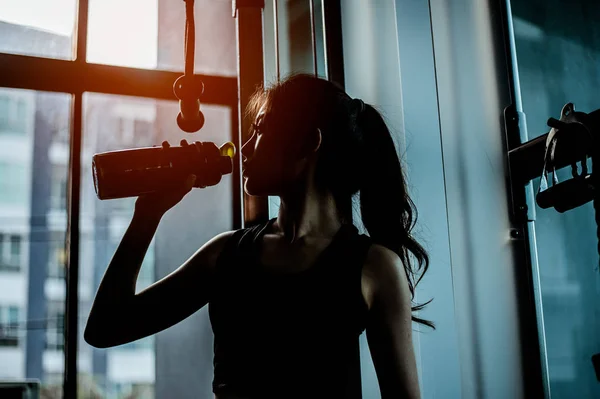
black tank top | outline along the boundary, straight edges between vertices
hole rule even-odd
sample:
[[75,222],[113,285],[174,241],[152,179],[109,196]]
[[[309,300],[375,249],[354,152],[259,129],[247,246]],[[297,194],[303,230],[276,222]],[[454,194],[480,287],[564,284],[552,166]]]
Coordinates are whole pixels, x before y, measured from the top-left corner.
[[236,231],[226,245],[217,262],[216,281],[209,306],[209,314],[214,334],[214,370],[213,393],[235,395],[247,398],[361,398],[361,381],[359,347],[359,335],[364,331],[368,309],[361,292],[361,271],[371,242],[367,236],[360,235],[354,225],[343,225],[328,246],[309,269],[300,273],[285,274],[261,268],[259,261],[261,238],[273,223],[273,219],[263,225]]

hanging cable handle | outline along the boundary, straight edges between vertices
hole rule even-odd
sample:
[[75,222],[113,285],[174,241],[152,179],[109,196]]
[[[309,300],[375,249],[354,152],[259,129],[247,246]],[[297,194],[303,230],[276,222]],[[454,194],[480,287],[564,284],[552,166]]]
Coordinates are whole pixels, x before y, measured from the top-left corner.
[[185,64],[184,75],[179,77],[175,82],[173,88],[175,96],[179,99],[179,103],[180,111],[177,117],[177,123],[181,130],[188,133],[193,133],[199,130],[203,127],[205,120],[204,116],[200,109],[200,97],[204,91],[204,83],[194,73],[195,47],[195,31],[194,8],[194,0],[183,0],[186,4],[186,14],[185,37],[184,54]]

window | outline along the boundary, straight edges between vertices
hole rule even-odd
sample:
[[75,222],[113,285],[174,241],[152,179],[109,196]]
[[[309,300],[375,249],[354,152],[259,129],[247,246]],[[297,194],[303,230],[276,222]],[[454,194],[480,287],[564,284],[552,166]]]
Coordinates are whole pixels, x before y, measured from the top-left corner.
[[21,98],[15,98],[6,94],[1,96],[0,97],[0,134],[6,134],[10,133],[15,134],[26,134],[26,122],[27,104],[25,99]]
[[48,304],[46,331],[46,349],[62,351],[64,348],[64,325],[65,303],[61,301],[49,301]]
[[27,193],[28,187],[24,184],[26,177],[26,166],[20,163],[11,163],[4,161],[0,161],[0,203],[9,204],[13,205],[26,203],[27,199]]
[[25,117],[27,105],[24,99],[11,97],[6,94],[1,96],[0,97],[0,134],[13,133],[22,134],[26,133],[25,123],[26,121]]
[[22,247],[22,241],[21,236],[13,234],[0,234],[0,270],[9,271],[17,271],[21,269]]
[[0,347],[15,347],[19,345],[19,308],[15,306],[4,306],[0,305]]
[[67,169],[66,165],[52,165],[51,190],[51,208],[54,210],[66,210],[67,203],[66,199],[67,195]]
[[72,37],[75,24],[75,10],[76,0],[27,1],[17,0],[3,0],[0,9],[0,53],[7,53],[36,56],[59,59],[72,59]]
[[[89,0],[88,49],[87,62],[140,68],[184,71],[184,35],[185,5],[164,0],[149,2],[145,0],[127,0],[123,1],[107,0]],[[195,8],[196,44],[196,73],[213,75],[236,76],[237,72],[236,57],[235,21],[231,16],[231,1],[197,0]],[[136,15],[136,24],[132,26],[131,15]]]
[[154,351],[155,347],[154,348],[155,342],[154,336],[151,336],[135,341],[119,346],[119,350],[126,350],[130,351],[143,350],[147,350]]
[[138,276],[138,292],[141,286],[147,286],[151,284],[155,281],[154,277],[155,267],[155,255],[154,257],[155,249],[155,242],[153,241],[147,252],[141,267],[140,272]]
[[121,132],[121,142],[126,145],[132,144],[134,139],[134,120],[130,118],[124,117],[120,117],[118,121],[118,131]]
[[[136,288],[138,292],[177,267],[196,251],[204,242],[232,223],[231,190],[231,176],[227,174],[217,186],[201,190],[194,190],[164,217],[145,257],[138,278]],[[84,153],[90,154],[122,148],[147,146],[161,143],[164,139],[174,144],[189,136],[173,127],[179,110],[177,102],[171,102],[129,97],[87,93],[84,97],[84,131],[82,143]],[[182,354],[180,350],[186,343],[176,342],[167,334],[159,335],[105,350],[101,354],[110,366],[105,370],[99,368],[88,370],[80,368],[80,373],[90,373],[93,378],[104,380],[112,391],[119,384],[131,387],[137,384],[147,384],[152,388],[159,377],[165,390],[177,382],[168,376],[173,374],[173,365],[168,373],[166,369],[171,362],[181,363]],[[89,247],[90,254],[83,245],[79,254],[91,260],[94,270],[93,275],[102,276],[125,232],[133,213],[135,198],[127,198],[100,202],[95,195],[90,168],[92,159],[85,157],[82,161],[82,194],[81,225],[91,225],[93,241]],[[207,122],[202,131],[202,140],[223,143],[231,137],[231,110],[222,106],[202,105]],[[207,315],[202,311],[201,320],[183,322],[176,327],[197,338],[210,329]],[[144,121],[135,129],[134,141],[128,142],[124,131],[113,127],[129,128],[126,124],[117,123],[126,114],[131,121]],[[209,340],[200,348],[208,362],[198,365],[210,376],[212,372],[212,347]],[[127,381],[123,381],[125,370],[119,369],[117,364],[124,355],[139,372]],[[88,363],[95,352],[85,342],[81,342],[80,364]],[[80,278],[81,291],[93,290],[98,282]],[[80,296],[81,308],[89,309],[93,298]],[[206,378],[198,388],[210,393],[210,378]],[[176,372],[180,375],[189,371],[182,368]],[[169,396],[166,391],[162,396],[157,390],[156,397]],[[163,348],[160,357],[154,348]],[[207,219],[215,226],[207,226]],[[88,314],[82,313],[83,321]]]
[[[202,106],[207,120],[200,136],[192,137],[180,131],[176,124],[178,103],[159,99],[173,99],[172,84],[178,75],[164,70],[183,71],[184,2],[132,0],[89,0],[89,16],[79,12],[79,26],[87,26],[86,53],[76,64],[66,60],[74,59],[77,36],[73,30],[77,0],[0,0],[0,38],[0,70],[12,65],[11,73],[0,73],[0,86],[13,86],[15,81],[31,84],[26,90],[0,89],[0,125],[11,129],[12,134],[0,127],[0,225],[2,260],[14,260],[17,246],[25,283],[10,286],[10,295],[27,304],[20,316],[28,330],[19,352],[23,361],[13,377],[39,379],[42,383],[41,397],[61,398],[64,372],[71,373],[80,397],[155,397],[169,397],[174,387],[190,377],[177,375],[185,368],[171,374],[166,368],[183,355],[192,356],[186,349],[190,344],[165,336],[154,336],[115,349],[98,350],[87,345],[78,334],[77,370],[64,363],[65,292],[64,281],[66,215],[66,211],[71,132],[82,139],[82,147],[71,159],[81,159],[81,180],[75,182],[75,192],[81,193],[78,230],[73,232],[79,236],[78,263],[69,266],[79,268],[79,292],[71,297],[79,300],[78,330],[83,329],[99,282],[114,252],[113,242],[119,242],[133,212],[135,198],[99,202],[94,191],[90,169],[93,153],[154,145],[164,140],[177,144],[182,138],[221,142],[231,141],[237,101],[235,27],[230,1],[196,1],[197,31],[196,73],[220,75],[204,79],[206,90]],[[227,175],[217,187],[195,191],[165,218],[141,269],[137,288],[141,289],[170,272],[214,235],[233,227],[232,177]],[[203,313],[201,323],[186,322],[177,327],[190,331],[185,335],[196,338],[207,331],[208,320]],[[204,389],[210,395],[210,380],[207,376],[190,389]],[[0,350],[0,368],[5,369],[14,361]],[[20,242],[13,241],[5,232],[22,231]],[[203,339],[202,351],[212,354],[210,342]],[[42,287],[40,295],[29,295],[28,287]],[[83,122],[83,126],[72,125],[72,115]],[[52,61],[28,57],[30,55],[58,59]],[[115,66],[150,69],[143,72]],[[0,279],[16,277],[0,272]],[[159,356],[154,346],[163,348]],[[19,54],[16,58],[2,53]],[[101,68],[88,62],[104,64]]]
[[48,278],[61,279],[65,279],[66,252],[65,249],[65,232],[50,232],[49,246],[48,271]]
[[21,237],[17,235],[11,235],[10,238],[10,247],[9,264],[14,265],[19,265],[21,260]]
[[153,125],[151,121],[139,119],[134,120],[133,137],[136,143],[148,143],[149,146],[155,143],[150,142],[154,136],[153,130]]
[[[53,93],[30,90],[0,89],[0,99],[8,96],[13,104],[22,98],[27,107],[13,113],[16,122],[24,121],[29,130],[26,135],[6,134],[0,131],[0,287],[0,296],[5,300],[25,305],[19,308],[4,308],[0,312],[0,323],[3,327],[1,344],[15,346],[18,350],[0,351],[0,369],[6,370],[17,361],[20,366],[12,368],[10,377],[16,379],[35,378],[41,380],[44,397],[54,398],[62,397],[45,391],[51,382],[43,380],[48,372],[63,376],[61,344],[57,331],[62,331],[62,321],[54,319],[48,322],[53,333],[46,337],[48,301],[59,301],[55,307],[64,307],[64,281],[46,285],[45,275],[56,278],[64,275],[66,216],[66,189],[68,156],[68,146],[58,143],[56,132],[61,131],[68,133],[70,128],[71,94]],[[6,329],[8,319],[20,322],[20,329]],[[42,295],[29,295],[28,289],[33,286],[40,287],[38,292]],[[48,338],[53,349],[45,350]],[[21,333],[17,347],[15,331]],[[4,3],[0,7],[0,19],[5,9]],[[0,34],[0,48],[6,38]]]

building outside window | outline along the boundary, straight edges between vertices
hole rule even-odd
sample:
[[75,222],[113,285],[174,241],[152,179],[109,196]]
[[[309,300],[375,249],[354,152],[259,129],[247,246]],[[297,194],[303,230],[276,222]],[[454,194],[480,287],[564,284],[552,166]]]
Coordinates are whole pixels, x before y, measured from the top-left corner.
[[60,351],[64,350],[64,323],[65,305],[63,301],[48,301],[47,321],[46,328],[46,349],[51,350],[56,350]]
[[52,169],[51,186],[51,209],[56,210],[65,210],[67,205],[67,165],[53,165]]
[[26,170],[25,165],[19,163],[7,162],[0,160],[0,203],[13,205],[26,202],[28,189],[23,183],[26,177]]
[[0,95],[0,134],[17,134],[22,135],[26,133],[26,122],[27,104],[25,100],[21,98],[15,98],[14,96],[4,95]]
[[65,249],[65,232],[50,232],[49,246],[48,273],[48,278],[61,279],[65,279],[66,252]]
[[17,347],[19,344],[19,318],[20,314],[18,306],[6,306],[0,305],[0,347]]
[[16,234],[4,234],[0,233],[0,271],[18,271],[21,269],[23,245],[21,236]]

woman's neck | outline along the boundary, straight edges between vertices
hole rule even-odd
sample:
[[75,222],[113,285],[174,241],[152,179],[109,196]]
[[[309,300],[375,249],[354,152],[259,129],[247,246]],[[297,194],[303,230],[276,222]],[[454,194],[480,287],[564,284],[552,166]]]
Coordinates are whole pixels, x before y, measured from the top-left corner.
[[320,193],[313,189],[307,189],[295,195],[289,195],[281,196],[281,202],[276,227],[289,243],[293,243],[307,236],[318,237],[332,237],[339,229],[342,223],[338,213],[334,198],[330,193]]

